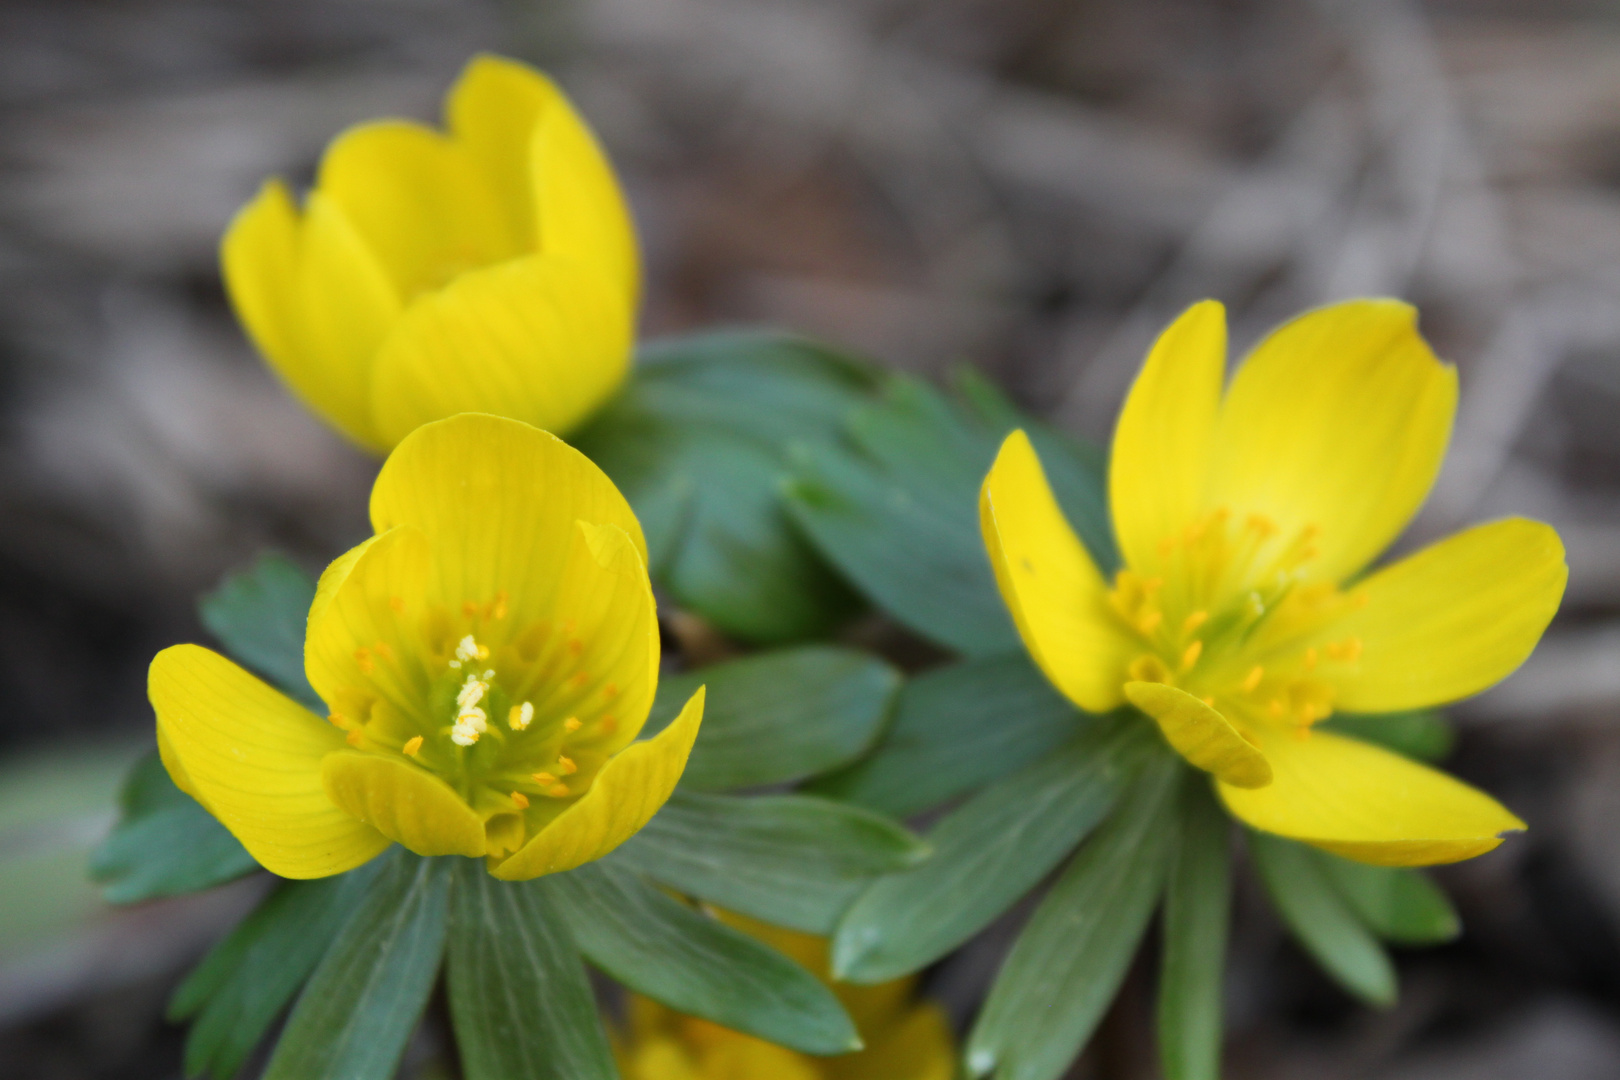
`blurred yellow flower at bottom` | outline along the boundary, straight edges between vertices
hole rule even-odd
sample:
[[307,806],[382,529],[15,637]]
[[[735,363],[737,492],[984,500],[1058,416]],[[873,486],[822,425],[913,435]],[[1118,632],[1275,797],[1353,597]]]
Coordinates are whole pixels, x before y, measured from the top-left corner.
[[762,940],[795,959],[830,985],[857,1025],[867,1049],[853,1054],[824,1058],[803,1054],[695,1017],[684,1015],[639,995],[630,995],[627,1027],[616,1047],[624,1080],[950,1080],[955,1074],[955,1041],[943,1011],[935,1003],[915,1000],[915,978],[907,978],[871,986],[830,984],[827,943],[824,939],[778,928],[726,912],[725,922]]

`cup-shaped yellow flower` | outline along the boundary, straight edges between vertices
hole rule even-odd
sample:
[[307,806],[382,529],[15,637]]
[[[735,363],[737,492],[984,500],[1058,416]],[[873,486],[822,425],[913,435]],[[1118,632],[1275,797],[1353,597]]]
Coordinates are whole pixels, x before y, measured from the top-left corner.
[[606,854],[640,829],[668,798],[682,772],[702,718],[701,688],[674,722],[652,739],[634,743],[656,692],[660,645],[641,529],[624,498],[594,464],[556,438],[523,423],[484,415],[463,415],[424,426],[406,438],[384,463],[369,505],[376,535],[338,558],[322,575],[306,626],[305,673],[331,714],[316,715],[218,654],[193,644],[166,648],[152,663],[149,684],[163,760],[176,784],[210,810],[268,870],[289,878],[316,878],[351,870],[396,841],[420,855],[486,856],[494,876],[516,881],[569,869]]
[[786,953],[830,985],[856,1024],[865,1047],[856,1053],[832,1057],[813,1057],[696,1017],[684,1015],[639,995],[630,995],[627,1029],[616,1045],[622,1075],[628,1080],[951,1080],[956,1074],[955,1041],[943,1011],[937,1004],[916,999],[916,978],[909,977],[869,986],[831,983],[826,939],[772,926],[730,913],[722,913],[723,920]]
[[1283,325],[1259,344],[1223,391],[1226,350],[1224,310],[1213,301],[1195,305],[1156,342],[1125,403],[1114,437],[1109,478],[1110,510],[1125,565],[1107,582],[1065,520],[1025,434],[1009,435],[981,490],[981,526],[1001,591],[1029,652],[1057,688],[1080,707],[1099,713],[1128,701],[1156,720],[1168,742],[1190,763],[1213,774],[1224,805],[1246,824],[1372,864],[1421,865],[1461,860],[1489,850],[1524,823],[1490,797],[1435,770],[1357,739],[1313,728],[1336,710],[1375,713],[1438,705],[1478,692],[1508,675],[1529,655],[1558,606],[1567,577],[1562,545],[1551,527],[1516,517],[1473,527],[1384,567],[1367,570],[1424,501],[1442,462],[1456,407],[1456,371],[1437,360],[1416,329],[1416,311],[1400,302],[1367,299],[1318,309]]
[[387,120],[351,127],[328,147],[301,209],[283,182],[271,179],[232,222],[221,244],[226,289],[249,337],[300,400],[357,443],[383,453],[420,424],[469,410],[509,416],[564,435],[613,394],[628,371],[640,271],[633,226],[615,175],[595,138],[562,92],[541,73],[510,60],[481,55],[472,60],[446,99],[446,131],[403,120]]

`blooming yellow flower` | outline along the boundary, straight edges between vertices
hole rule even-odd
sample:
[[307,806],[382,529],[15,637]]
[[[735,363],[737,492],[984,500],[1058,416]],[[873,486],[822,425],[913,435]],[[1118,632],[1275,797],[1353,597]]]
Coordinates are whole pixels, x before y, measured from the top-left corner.
[[1223,308],[1210,301],[1192,307],[1160,336],[1128,396],[1114,438],[1109,479],[1111,511],[1125,566],[1106,583],[1058,509],[1036,456],[1022,431],[1009,436],[981,489],[981,525],[1003,597],[1031,654],[1057,688],[1082,708],[1100,713],[1128,701],[1155,719],[1169,742],[1192,764],[1213,774],[1226,807],[1246,824],[1368,863],[1422,865],[1460,860],[1488,851],[1524,823],[1485,794],[1404,757],[1313,726],[1337,709],[1375,713],[1436,705],[1476,693],[1508,675],[1528,656],[1558,606],[1567,576],[1561,543],[1550,526],[1518,518],[1476,526],[1375,571],[1366,568],[1415,514],[1438,474],[1456,408],[1456,371],[1436,359],[1417,331],[1415,310],[1395,301],[1365,300],[1314,310],[1280,327],[1260,344],[1223,391],[1226,339]]
[[724,920],[784,952],[828,982],[856,1024],[866,1048],[856,1053],[827,1058],[806,1055],[695,1017],[685,1016],[640,995],[630,996],[628,1029],[617,1048],[624,1080],[952,1080],[955,1074],[955,1041],[943,1011],[934,1003],[915,1000],[915,977],[869,986],[830,983],[826,939],[774,927],[731,913],[723,913]]
[[612,169],[591,132],[559,89],[539,72],[510,60],[481,55],[472,60],[446,99],[446,132],[401,119],[354,126],[329,145],[301,212],[284,183],[271,179],[233,221],[221,243],[224,280],[241,322],[261,353],[303,402],[361,446],[383,453],[420,424],[465,411],[487,411],[566,435],[619,387],[628,369],[640,272],[633,226]]
[[486,856],[494,876],[514,881],[565,870],[606,854],[640,829],[666,801],[682,771],[702,717],[702,689],[656,738],[632,744],[655,697],[660,647],[641,528],[621,494],[593,464],[555,437],[514,420],[466,414],[424,426],[405,439],[383,465],[369,506],[376,535],[338,558],[323,574],[308,619],[305,658],[308,680],[332,712],[322,719],[218,654],[194,645],[173,646],[156,656],[148,679],[163,760],[175,782],[214,814],[267,869],[289,878],[338,874],[365,862],[395,841],[421,855]]

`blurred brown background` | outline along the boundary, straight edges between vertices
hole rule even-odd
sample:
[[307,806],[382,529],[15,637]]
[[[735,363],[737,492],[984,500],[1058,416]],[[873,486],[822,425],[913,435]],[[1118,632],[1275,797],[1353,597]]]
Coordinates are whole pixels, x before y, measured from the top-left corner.
[[[1186,302],[1208,295],[1228,302],[1239,346],[1296,308],[1354,294],[1398,294],[1418,302],[1431,340],[1463,369],[1463,402],[1451,461],[1415,535],[1510,512],[1550,519],[1568,542],[1572,572],[1565,610],[1535,658],[1507,684],[1464,707],[1456,770],[1502,795],[1533,827],[1493,855],[1445,873],[1469,930],[1456,946],[1404,955],[1402,1004],[1384,1015],[1353,1008],[1294,952],[1252,895],[1241,904],[1229,987],[1232,1078],[1573,1078],[1620,1077],[1620,242],[1620,5],[1598,0],[1406,3],[1393,0],[252,0],[6,0],[0,7],[0,933],[0,1074],[13,1079],[178,1077],[179,1032],[159,1017],[176,975],[250,898],[252,887],[109,914],[82,881],[83,852],[109,821],[113,778],[149,730],[143,668],[159,646],[198,635],[191,599],[227,569],[272,544],[316,567],[364,534],[363,498],[374,466],[300,412],[258,364],[233,326],[216,276],[214,244],[230,214],[270,172],[307,180],[322,144],[346,123],[389,113],[427,118],[468,54],[490,48],[546,64],[574,94],[620,164],[644,233],[648,335],[734,320],[791,325],[920,372],[969,360],[995,373],[1028,405],[1101,440],[1151,334]],[[1149,980],[1138,973],[1077,1076],[1151,1077]],[[407,1069],[435,1075],[431,1039]]]

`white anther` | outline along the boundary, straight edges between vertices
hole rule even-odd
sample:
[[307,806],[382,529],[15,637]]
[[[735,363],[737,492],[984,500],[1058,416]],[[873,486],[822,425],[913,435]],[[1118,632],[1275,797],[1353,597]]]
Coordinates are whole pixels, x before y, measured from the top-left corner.
[[515,730],[521,731],[526,729],[532,722],[534,714],[534,708],[531,702],[525,701],[515,713],[509,717],[511,727]]
[[456,650],[457,659],[464,662],[477,658],[479,653],[479,648],[478,644],[472,635],[468,633],[458,644]]
[[480,702],[488,688],[488,682],[480,681],[475,675],[469,675],[458,692],[457,703],[459,709],[465,711]]
[[450,736],[452,742],[463,747],[470,746],[476,743],[480,737],[477,731],[465,729],[458,725],[453,728]]

